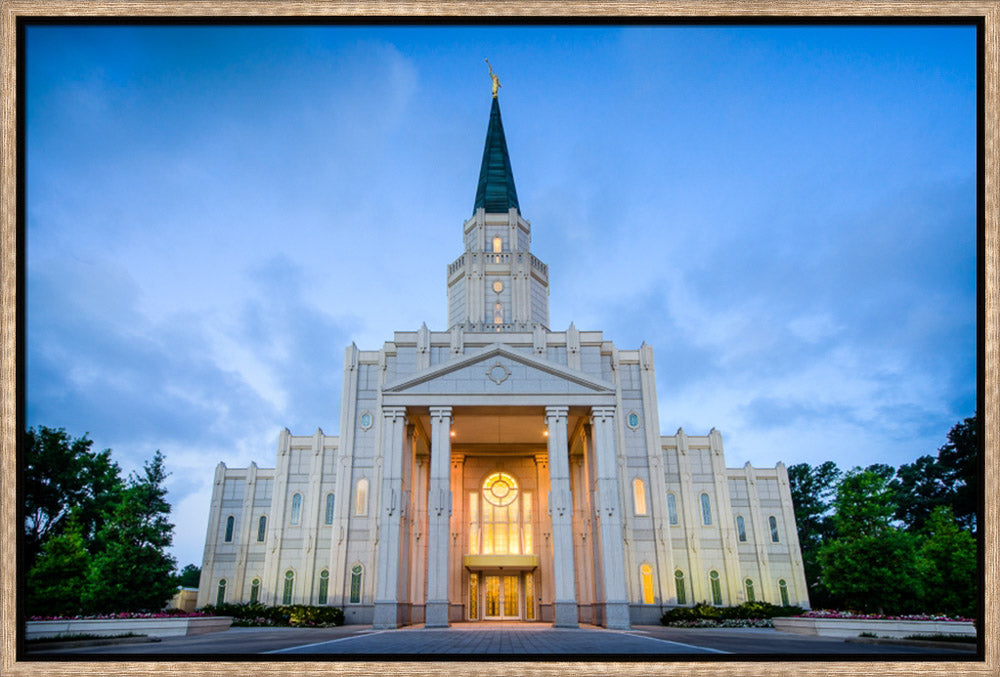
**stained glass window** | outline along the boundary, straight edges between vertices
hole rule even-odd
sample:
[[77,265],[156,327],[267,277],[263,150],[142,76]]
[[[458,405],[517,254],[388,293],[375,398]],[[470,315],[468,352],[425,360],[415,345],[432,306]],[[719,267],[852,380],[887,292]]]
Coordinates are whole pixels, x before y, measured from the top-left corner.
[[251,581],[250,598],[250,603],[253,604],[257,603],[259,601],[260,583],[259,578],[255,578]]
[[258,523],[257,538],[257,542],[264,542],[266,533],[266,524],[267,520],[266,516],[260,516]]
[[667,498],[667,503],[669,523],[671,525],[678,525],[678,515],[676,497],[673,493],[668,493]]
[[633,481],[633,494],[635,515],[639,516],[646,515],[646,504],[643,480],[639,478],[635,478]]
[[776,543],[779,542],[779,535],[777,523],[775,516],[769,516],[768,520],[771,534],[771,540]]
[[714,605],[722,605],[722,600],[721,583],[718,571],[712,570],[709,574],[712,597]]
[[469,616],[470,620],[478,620],[478,572],[470,572],[469,579]]
[[367,499],[368,489],[368,481],[365,477],[358,480],[356,487],[356,499],[355,514],[359,516],[367,515],[367,511],[368,503]]
[[363,568],[361,564],[356,564],[352,567],[351,574],[351,580],[350,595],[349,599],[350,603],[361,603],[361,591]]
[[284,582],[282,602],[284,605],[288,605],[292,603],[292,599],[294,584],[294,574],[292,570],[287,570],[284,577]]
[[225,537],[224,539],[226,543],[230,543],[233,539],[234,525],[235,520],[234,516],[228,516],[226,522]]
[[640,568],[640,573],[642,593],[642,598],[643,604],[654,604],[654,594],[652,572],[651,566],[648,564],[642,564]]
[[703,524],[709,527],[712,523],[712,515],[710,501],[709,497],[706,493],[702,493],[700,497],[701,505],[702,508]]
[[677,600],[677,605],[686,605],[686,593],[685,588],[684,575],[682,571],[678,569],[679,570],[675,570],[675,584]]
[[329,493],[326,497],[324,521],[324,525],[332,525],[334,516],[334,505],[335,497],[333,493]]
[[789,606],[789,597],[788,593],[787,584],[784,579],[779,579],[778,584],[781,601],[783,606]]
[[218,586],[217,595],[217,602],[216,606],[222,605],[225,601],[225,595],[227,584],[226,579],[220,579]]
[[745,526],[745,522],[743,516],[736,516],[736,523],[738,539],[741,543],[747,541],[747,538]]
[[754,585],[752,579],[748,578],[745,581],[746,600],[749,602],[754,602],[755,600]]
[[329,571],[325,569],[320,574],[318,597],[318,604],[323,605],[327,604],[329,581]]
[[290,517],[290,525],[297,525],[300,523],[301,515],[302,495],[298,493],[295,493],[292,498]]

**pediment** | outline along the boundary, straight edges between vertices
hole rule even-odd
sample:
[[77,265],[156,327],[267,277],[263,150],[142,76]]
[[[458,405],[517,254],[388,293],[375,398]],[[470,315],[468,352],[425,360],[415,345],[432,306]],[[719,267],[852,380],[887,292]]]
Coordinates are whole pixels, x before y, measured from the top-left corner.
[[517,352],[502,344],[494,344],[479,351],[463,355],[385,386],[382,392],[401,394],[460,394],[477,395],[510,394],[536,395],[545,394],[572,394],[587,395],[616,393],[613,385],[537,356]]

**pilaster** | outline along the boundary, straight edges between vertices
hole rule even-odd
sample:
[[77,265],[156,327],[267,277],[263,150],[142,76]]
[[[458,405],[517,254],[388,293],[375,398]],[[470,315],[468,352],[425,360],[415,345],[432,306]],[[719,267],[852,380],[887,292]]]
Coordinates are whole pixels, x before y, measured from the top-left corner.
[[384,462],[382,476],[380,511],[381,525],[376,568],[377,572],[373,627],[377,629],[397,628],[399,624],[398,612],[399,606],[398,590],[401,542],[403,504],[402,485],[402,474],[406,440],[405,429],[406,424],[405,407],[382,407],[383,432],[382,441]]
[[546,420],[548,428],[548,453],[550,476],[550,489],[548,503],[552,523],[553,573],[555,627],[578,627],[578,613],[575,595],[572,532],[572,502],[569,475],[567,424],[568,406],[551,406],[546,408]]
[[428,497],[428,579],[425,627],[449,627],[448,573],[450,512],[452,503],[450,487],[450,431],[452,416],[452,407],[431,407],[431,431],[430,477]]
[[597,467],[599,509],[601,516],[602,565],[605,611],[604,616],[605,626],[610,629],[630,629],[630,622],[625,577],[623,534],[621,515],[621,504],[618,486],[615,435],[615,407],[593,407],[591,420]]

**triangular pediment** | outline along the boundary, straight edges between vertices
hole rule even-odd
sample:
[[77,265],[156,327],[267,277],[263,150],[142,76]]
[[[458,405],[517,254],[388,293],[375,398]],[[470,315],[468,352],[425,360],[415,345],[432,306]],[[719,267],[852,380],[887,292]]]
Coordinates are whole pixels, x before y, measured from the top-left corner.
[[446,362],[387,385],[383,389],[384,393],[413,394],[614,394],[615,389],[613,385],[537,356],[518,352],[502,344],[494,344],[473,353],[462,355]]

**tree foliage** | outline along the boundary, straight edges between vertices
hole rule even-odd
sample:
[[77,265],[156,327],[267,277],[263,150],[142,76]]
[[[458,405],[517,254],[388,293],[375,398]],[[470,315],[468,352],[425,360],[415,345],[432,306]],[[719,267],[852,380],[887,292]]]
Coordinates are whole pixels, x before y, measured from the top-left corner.
[[831,501],[842,473],[834,462],[828,461],[815,467],[805,463],[788,467],[789,481],[809,595],[814,605],[828,606],[832,599],[829,592],[823,585],[820,577],[821,569],[818,559],[818,552],[823,543],[833,536],[834,530],[831,514]]
[[954,615],[972,616],[976,613],[978,599],[977,554],[976,540],[968,531],[960,528],[949,506],[939,506],[930,515],[925,527],[925,538],[919,551],[921,574],[924,584],[924,608],[927,612]]
[[78,521],[71,515],[64,529],[46,540],[36,561],[27,574],[27,584],[29,592],[26,599],[26,605],[29,615],[74,615],[84,611],[82,600],[90,558]]
[[199,567],[192,563],[193,564],[187,564],[180,572],[178,576],[178,584],[180,587],[195,588],[199,587],[201,570]]

